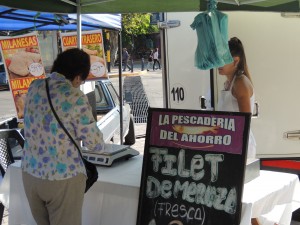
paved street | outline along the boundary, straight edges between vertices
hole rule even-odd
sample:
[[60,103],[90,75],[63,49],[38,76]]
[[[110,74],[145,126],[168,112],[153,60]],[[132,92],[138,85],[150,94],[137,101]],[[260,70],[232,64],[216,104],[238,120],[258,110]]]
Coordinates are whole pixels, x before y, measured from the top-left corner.
[[[141,80],[142,87],[135,87],[138,88],[143,88],[146,94],[147,99],[150,107],[155,107],[159,108],[163,107],[162,80],[162,74],[161,70],[152,71],[146,72],[148,71],[143,71],[137,70],[135,74],[131,74],[127,72],[125,74],[122,78],[123,85],[125,84],[124,80],[135,80],[134,77],[139,77]],[[145,139],[144,137],[146,133],[146,123],[135,123],[136,137],[137,135],[136,143],[132,147],[137,150],[142,154],[144,150],[144,143]],[[119,90],[119,81],[116,71],[112,77],[110,78],[116,90]],[[123,86],[123,90],[126,88]]]
[[16,113],[13,100],[12,95],[10,91],[0,91],[0,122],[6,119],[11,117],[16,116]]

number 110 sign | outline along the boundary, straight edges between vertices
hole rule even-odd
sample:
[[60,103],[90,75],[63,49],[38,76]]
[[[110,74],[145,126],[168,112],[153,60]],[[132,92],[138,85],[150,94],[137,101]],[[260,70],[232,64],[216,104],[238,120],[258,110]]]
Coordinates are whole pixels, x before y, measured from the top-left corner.
[[185,89],[182,84],[177,83],[175,84],[171,87],[170,94],[170,101],[176,104],[180,104],[184,102],[186,97],[185,94]]

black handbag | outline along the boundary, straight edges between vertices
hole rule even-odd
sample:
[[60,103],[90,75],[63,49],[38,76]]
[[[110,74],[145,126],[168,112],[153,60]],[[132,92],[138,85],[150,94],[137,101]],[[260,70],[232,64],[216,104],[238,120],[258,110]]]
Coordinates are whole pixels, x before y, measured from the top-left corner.
[[95,165],[84,158],[83,157],[82,155],[79,147],[75,141],[62,123],[54,109],[52,103],[49,92],[48,78],[44,81],[46,81],[46,90],[49,103],[53,113],[57,120],[60,125],[65,132],[76,147],[83,162],[85,166],[87,176],[85,192],[85,194],[96,181],[97,181],[98,177],[98,173],[97,169]]

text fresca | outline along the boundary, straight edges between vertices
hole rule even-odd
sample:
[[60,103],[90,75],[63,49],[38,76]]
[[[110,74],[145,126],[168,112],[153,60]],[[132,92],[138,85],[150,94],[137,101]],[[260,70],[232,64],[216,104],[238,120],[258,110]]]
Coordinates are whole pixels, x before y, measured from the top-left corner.
[[[167,216],[175,218],[178,217],[187,221],[196,220],[199,222],[205,220],[205,213],[204,206],[217,210],[221,210],[229,214],[235,214],[237,205],[237,193],[235,187],[218,187],[211,185],[207,185],[199,181],[205,177],[209,176],[210,184],[215,183],[218,179],[218,165],[224,161],[224,154],[207,154],[203,155],[197,154],[193,156],[189,164],[189,168],[186,168],[186,159],[185,150],[181,149],[177,155],[172,154],[168,154],[168,149],[152,147],[149,150],[151,158],[153,174],[147,177],[146,197],[150,199],[155,199],[154,215],[166,217]],[[179,177],[175,182],[167,179],[157,178],[161,177],[165,178],[170,177]],[[182,200],[183,204],[172,203],[172,199],[178,199]],[[206,174],[205,167],[206,169],[208,163],[210,174]],[[180,178],[189,178],[189,180],[184,181]],[[193,203],[193,206],[190,206],[188,203]],[[198,207],[193,207],[195,204]]]

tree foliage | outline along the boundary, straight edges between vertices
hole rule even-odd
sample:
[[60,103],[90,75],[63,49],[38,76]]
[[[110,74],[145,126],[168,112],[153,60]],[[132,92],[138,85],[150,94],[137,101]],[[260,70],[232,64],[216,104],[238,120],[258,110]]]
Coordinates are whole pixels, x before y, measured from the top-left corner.
[[[133,51],[137,51],[137,46],[135,46],[134,41],[137,36],[141,36],[149,34],[158,33],[159,31],[158,27],[155,25],[151,25],[150,22],[151,13],[132,13],[128,14],[122,14],[122,46],[128,48],[129,51],[132,55]],[[118,45],[118,32],[112,31],[110,31],[110,41],[111,61],[113,67],[116,59],[117,59]],[[147,41],[145,38],[145,46]]]
[[148,34],[158,32],[158,29],[156,25],[151,25],[150,23],[150,19],[151,13],[131,13],[127,14],[122,14],[122,40],[123,46],[129,46],[133,47],[134,45],[133,41],[135,36],[139,35]]

